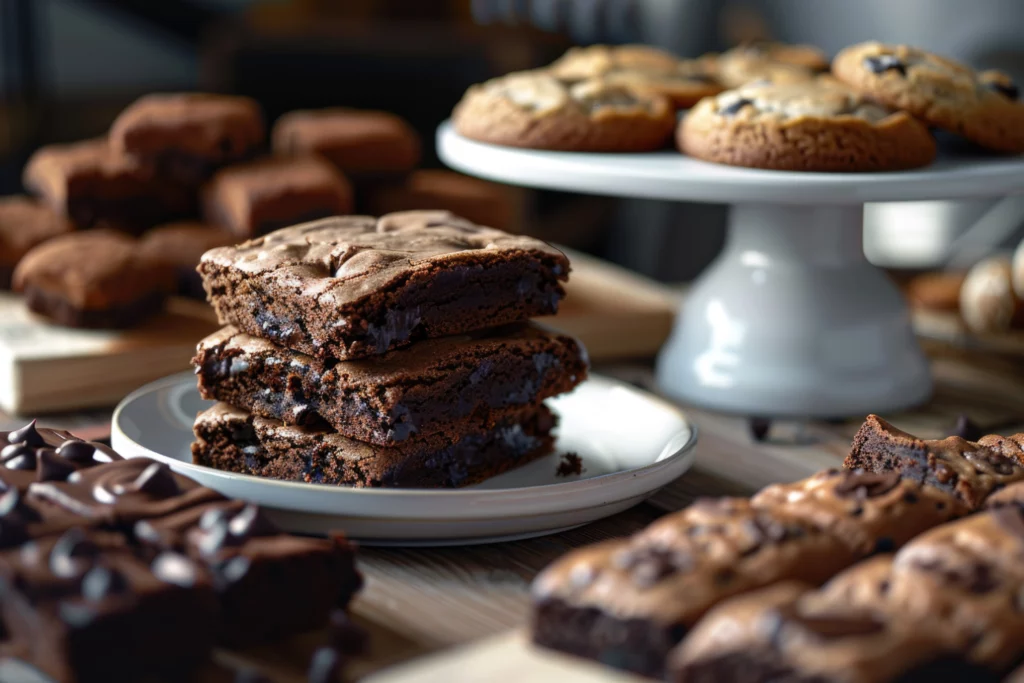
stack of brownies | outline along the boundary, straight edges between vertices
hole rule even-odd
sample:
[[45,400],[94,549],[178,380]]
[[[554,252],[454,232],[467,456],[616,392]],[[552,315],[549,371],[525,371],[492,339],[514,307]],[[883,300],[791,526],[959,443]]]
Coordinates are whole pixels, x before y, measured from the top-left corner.
[[570,390],[586,377],[588,360],[577,340],[544,330],[527,319],[556,312],[570,267],[563,253],[538,240],[483,227],[444,211],[409,211],[374,218],[366,216],[335,217],[289,227],[239,245],[207,251],[198,267],[208,296],[225,328],[201,342],[194,360],[202,397],[220,402],[196,418],[194,462],[224,470],[290,480],[358,486],[451,487],[472,484],[542,456],[552,449],[555,416],[542,404],[545,399]]

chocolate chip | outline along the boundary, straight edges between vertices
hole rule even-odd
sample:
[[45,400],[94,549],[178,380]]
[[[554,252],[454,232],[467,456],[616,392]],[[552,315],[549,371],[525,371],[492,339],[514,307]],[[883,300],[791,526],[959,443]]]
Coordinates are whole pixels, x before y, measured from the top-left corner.
[[842,480],[836,484],[834,491],[838,496],[854,498],[860,500],[880,496],[894,489],[900,483],[900,476],[898,472],[875,473],[856,470],[844,473]]
[[139,492],[147,494],[155,498],[168,498],[178,494],[180,490],[169,467],[164,463],[154,462],[145,468],[138,476],[133,483],[133,488]]
[[71,578],[82,574],[93,565],[100,552],[99,548],[86,534],[81,528],[75,527],[64,533],[55,543],[50,553],[49,564],[51,572],[57,576],[65,578]]
[[1017,85],[1011,81],[1007,80],[1005,82],[993,81],[989,81],[985,83],[986,87],[1005,96],[1007,98],[1015,101],[1019,99],[1020,95],[1020,91]]
[[891,70],[897,71],[900,75],[906,75],[906,67],[900,59],[893,55],[880,55],[878,56],[869,56],[864,59],[864,64],[872,73],[879,74]]
[[228,522],[228,529],[233,537],[248,538],[273,534],[278,531],[258,506],[249,504]]
[[32,420],[29,424],[19,429],[9,433],[7,439],[10,444],[24,444],[31,447],[41,447],[47,445],[45,440],[36,427],[36,420]]
[[128,582],[121,573],[111,568],[98,564],[88,571],[82,581],[81,590],[83,597],[91,601],[98,601],[110,596],[125,592],[128,588]]
[[333,609],[330,614],[328,628],[328,637],[332,648],[346,655],[358,655],[367,652],[369,641],[369,635],[365,629],[354,623],[344,609]]
[[44,481],[64,481],[72,472],[76,471],[76,466],[70,462],[59,456],[55,450],[47,448],[42,448],[36,450],[36,480],[41,482]]
[[9,489],[0,496],[0,517],[7,517],[13,514],[16,514],[20,506],[20,493],[15,489]]
[[19,470],[24,471],[36,469],[36,449],[31,447],[20,444],[4,448],[0,455],[3,459],[3,464],[5,468],[13,470]]
[[307,676],[308,683],[336,683],[339,679],[344,660],[340,652],[330,647],[321,647],[315,651],[311,661]]
[[895,544],[893,539],[886,536],[884,536],[877,539],[874,550],[875,553],[885,553],[892,552],[895,548]]
[[188,588],[193,586],[199,581],[199,574],[196,565],[186,557],[177,553],[167,551],[160,554],[152,563],[151,570],[156,577],[165,582]]
[[89,464],[93,463],[95,458],[96,448],[87,442],[80,440],[70,440],[61,444],[57,449],[57,454],[61,457],[72,462],[84,464]]
[[957,421],[952,435],[960,437],[968,441],[976,441],[982,437],[983,433],[980,427],[975,423],[965,414],[961,414],[957,416]]
[[[725,106],[718,109],[718,113],[726,116],[734,115],[739,112],[742,108],[755,104],[752,100],[745,98],[740,98]],[[752,421],[752,430],[753,428],[753,419]],[[770,422],[765,421],[768,425]],[[767,432],[767,427],[764,431]],[[756,439],[759,440],[763,439],[762,435],[761,439]]]

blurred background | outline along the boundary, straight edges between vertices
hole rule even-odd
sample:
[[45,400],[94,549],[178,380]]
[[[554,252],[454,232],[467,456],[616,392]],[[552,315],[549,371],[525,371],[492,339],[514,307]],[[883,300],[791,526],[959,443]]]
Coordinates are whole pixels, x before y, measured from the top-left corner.
[[[767,0],[740,2],[695,0],[0,0],[0,71],[3,87],[0,103],[0,194],[20,192],[20,171],[29,153],[42,144],[80,139],[103,133],[117,113],[137,96],[151,91],[200,89],[249,95],[260,101],[269,121],[290,109],[336,105],[393,110],[410,121],[427,142],[424,166],[440,166],[432,148],[433,132],[468,85],[509,71],[545,65],[573,44],[648,42],[690,57],[746,40],[766,38],[816,44],[831,54],[847,44],[868,39],[910,43],[957,57],[975,66],[1001,68],[1024,79],[1024,4],[1018,0]],[[716,255],[723,241],[724,207],[589,197],[507,188],[520,230],[601,256],[664,281],[690,280]],[[867,215],[866,251],[875,263],[899,270],[970,264],[981,255],[1018,241],[1024,219],[1024,200],[872,206]]]

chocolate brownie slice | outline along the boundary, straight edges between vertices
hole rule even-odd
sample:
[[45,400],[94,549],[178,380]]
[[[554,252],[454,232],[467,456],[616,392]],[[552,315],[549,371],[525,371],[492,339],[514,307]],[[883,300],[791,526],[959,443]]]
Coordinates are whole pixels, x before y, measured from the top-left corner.
[[227,327],[201,341],[193,363],[199,378],[199,391],[205,399],[224,401],[263,417],[275,418],[287,424],[312,425],[320,418],[345,437],[389,447],[413,438],[440,434],[452,441],[468,432],[500,422],[511,412],[538,405],[542,400],[571,390],[587,376],[587,354],[577,340],[528,324],[517,324],[454,336],[425,340],[413,346],[361,360],[325,362]]
[[138,233],[154,225],[184,217],[195,211],[194,192],[177,184],[161,180],[153,171],[132,158],[116,152],[104,137],[68,145],[53,145],[40,148],[29,160],[23,172],[23,183],[28,190],[39,197],[56,212],[67,217],[79,227],[86,228],[101,224],[129,232]]
[[223,324],[233,324],[249,334],[319,358],[353,359],[378,354],[425,338],[451,335],[555,313],[564,292],[561,283],[568,278],[569,261],[561,252],[539,240],[479,226],[445,212],[406,212],[375,218],[360,216],[339,217],[292,227],[234,247],[216,249],[204,255],[199,267],[207,293]]
[[177,281],[177,294],[193,298],[205,299],[205,291],[196,268],[203,254],[211,249],[236,243],[239,239],[231,233],[218,227],[195,222],[178,222],[157,227],[147,232],[140,238],[139,251],[142,257],[157,262],[161,262],[174,269]]
[[56,213],[46,206],[27,197],[21,196],[0,197],[0,289],[9,289],[14,270],[21,258],[33,248],[49,239],[72,231],[74,227],[66,218]]
[[26,307],[65,326],[93,328],[117,328],[128,327],[161,310],[164,299],[172,287],[173,273],[169,267],[140,253],[137,240],[111,229],[72,233],[54,238],[30,251],[19,264],[15,272],[13,285],[16,290],[24,293]]
[[845,468],[865,470],[878,473],[897,472],[902,477],[918,481],[954,494],[972,509],[978,509],[989,494],[1008,483],[1024,480],[1024,434],[1007,437],[990,435],[973,442],[954,436],[939,440],[923,440],[897,429],[876,415],[870,414],[854,438],[850,452],[844,463]]
[[457,487],[473,484],[550,453],[555,416],[544,407],[525,411],[491,428],[467,434],[453,444],[436,437],[410,439],[395,447],[382,447],[349,439],[325,428],[311,428],[285,425],[274,419],[257,417],[224,403],[219,403],[198,416],[194,428],[197,440],[192,447],[194,463],[223,470],[279,479],[360,487]]
[[242,239],[257,237],[285,227],[330,216],[348,214],[352,211],[353,193],[349,181],[329,163],[317,157],[295,157],[291,158],[266,158],[250,163],[231,166],[218,172],[203,189],[203,217],[205,222],[223,227]]
[[185,185],[196,185],[202,182],[221,166],[241,161],[252,155],[264,143],[265,129],[259,105],[252,98],[205,93],[155,93],[138,99],[121,113],[114,122],[109,133],[110,144],[114,151],[131,157],[148,166],[152,166],[160,176]]
[[365,210],[376,215],[411,210],[443,210],[451,212],[473,222],[502,230],[513,230],[517,223],[517,208],[515,190],[507,186],[440,169],[420,169],[411,173],[400,183],[382,183],[367,189],[365,197]]

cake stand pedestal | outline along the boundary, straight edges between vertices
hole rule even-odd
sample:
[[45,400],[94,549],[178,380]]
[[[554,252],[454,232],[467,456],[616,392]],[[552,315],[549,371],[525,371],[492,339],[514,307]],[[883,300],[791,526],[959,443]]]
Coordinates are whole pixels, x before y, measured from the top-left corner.
[[658,358],[657,376],[662,389],[675,398],[715,410],[765,417],[827,418],[903,409],[926,400],[932,391],[928,363],[916,341],[904,298],[884,274],[865,260],[862,246],[864,202],[996,197],[1024,192],[1024,159],[993,157],[944,157],[926,169],[896,173],[834,174],[767,171],[709,164],[669,151],[641,154],[597,154],[535,151],[489,145],[462,138],[445,122],[437,132],[440,159],[457,170],[496,181],[532,187],[628,197],[732,204],[726,249],[690,289],[671,336]]

